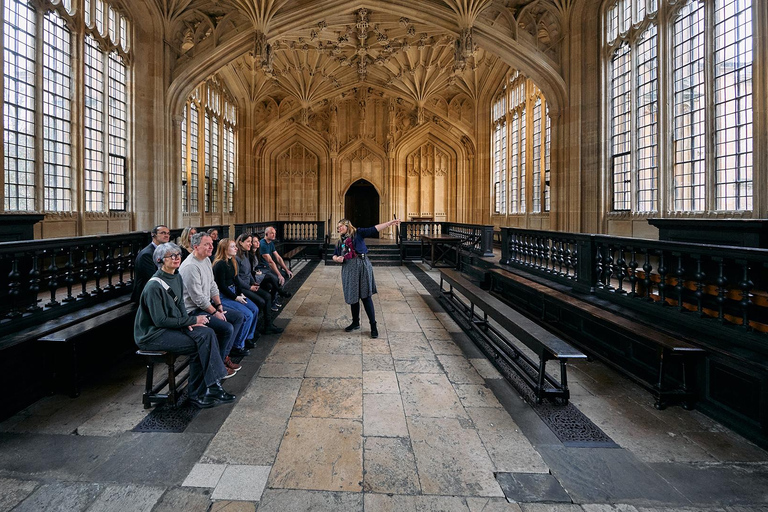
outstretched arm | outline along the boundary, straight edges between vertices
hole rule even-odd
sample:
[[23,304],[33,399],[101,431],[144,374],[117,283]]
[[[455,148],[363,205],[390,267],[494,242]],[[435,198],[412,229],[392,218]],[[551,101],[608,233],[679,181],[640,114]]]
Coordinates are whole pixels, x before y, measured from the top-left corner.
[[375,229],[380,232],[384,229],[393,225],[399,225],[401,221],[398,219],[394,219],[389,221],[375,226]]

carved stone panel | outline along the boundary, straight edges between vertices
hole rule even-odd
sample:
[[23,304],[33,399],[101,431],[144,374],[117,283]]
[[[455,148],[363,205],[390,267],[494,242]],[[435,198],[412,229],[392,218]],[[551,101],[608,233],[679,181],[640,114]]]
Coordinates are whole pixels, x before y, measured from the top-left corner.
[[[344,155],[340,160],[339,165],[341,176],[339,182],[342,186],[346,186],[361,178],[373,183],[381,192],[384,181],[384,162],[382,157],[364,145],[361,145],[353,151]],[[344,191],[338,191],[343,194]]]
[[318,207],[319,175],[318,169],[319,165],[318,156],[312,152],[299,141],[277,156],[276,163],[277,180],[276,187],[278,220],[316,220],[319,215]]
[[407,214],[409,218],[431,218],[437,221],[443,221],[447,219],[450,188],[450,176],[455,175],[455,164],[445,152],[428,141],[406,157],[406,200]]

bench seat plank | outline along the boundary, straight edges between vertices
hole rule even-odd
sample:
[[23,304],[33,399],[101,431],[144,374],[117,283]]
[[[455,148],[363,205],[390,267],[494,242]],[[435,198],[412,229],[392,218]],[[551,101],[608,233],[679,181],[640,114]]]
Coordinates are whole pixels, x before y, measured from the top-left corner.
[[467,298],[485,313],[532,350],[540,354],[542,346],[546,348],[553,359],[586,359],[587,356],[528,318],[489,294],[461,275],[458,271],[446,269],[440,269],[447,281],[461,289],[469,295]]
[[136,304],[130,303],[114,309],[107,310],[101,314],[90,317],[73,325],[48,334],[40,338],[39,341],[52,342],[68,342],[76,337],[84,334],[108,322],[119,319],[134,312],[136,308]]

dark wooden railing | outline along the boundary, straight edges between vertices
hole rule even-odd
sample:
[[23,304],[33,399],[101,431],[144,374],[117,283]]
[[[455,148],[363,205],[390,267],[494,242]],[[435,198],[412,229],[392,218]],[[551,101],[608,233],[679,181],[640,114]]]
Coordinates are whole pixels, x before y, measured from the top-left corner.
[[768,250],[581,234],[502,228],[502,263],[572,285],[575,289],[591,293],[633,308],[661,307],[738,326],[745,331],[768,332]]
[[493,256],[493,226],[444,222],[418,221],[401,222],[398,243],[402,245],[420,243],[420,236],[425,235],[433,236],[442,234],[455,236],[462,239],[461,248],[485,257]]
[[284,243],[325,243],[326,230],[325,221],[270,221],[266,222],[235,224],[235,238],[243,233],[255,233],[262,237],[265,229],[270,226],[276,227],[276,239]]
[[0,243],[0,336],[28,327],[130,291],[132,284],[132,274],[136,255],[149,241],[148,232],[135,232],[126,234],[38,240]]

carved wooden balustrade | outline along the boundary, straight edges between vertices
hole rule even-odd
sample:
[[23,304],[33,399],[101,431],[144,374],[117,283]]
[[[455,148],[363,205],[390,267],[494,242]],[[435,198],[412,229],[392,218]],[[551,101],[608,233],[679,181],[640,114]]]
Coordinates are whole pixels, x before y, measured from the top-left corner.
[[485,257],[493,256],[493,226],[444,222],[420,221],[405,221],[400,224],[398,242],[401,247],[401,259],[408,259],[419,258],[421,235],[435,236],[443,234],[459,237],[462,241],[460,245],[462,249],[478,254]]
[[269,221],[266,222],[235,224],[235,237],[243,233],[256,233],[261,238],[266,228],[270,226],[275,227],[277,240],[286,243],[325,243],[325,221]]
[[129,293],[131,289],[135,255],[150,241],[147,231],[124,234],[0,243],[0,336],[22,329],[103,301],[109,298]]
[[653,313],[661,308],[668,317],[671,311],[693,315],[706,321],[732,325],[744,331],[768,333],[768,250],[581,234],[502,228],[502,263],[569,284],[577,290],[588,292],[623,305]]

